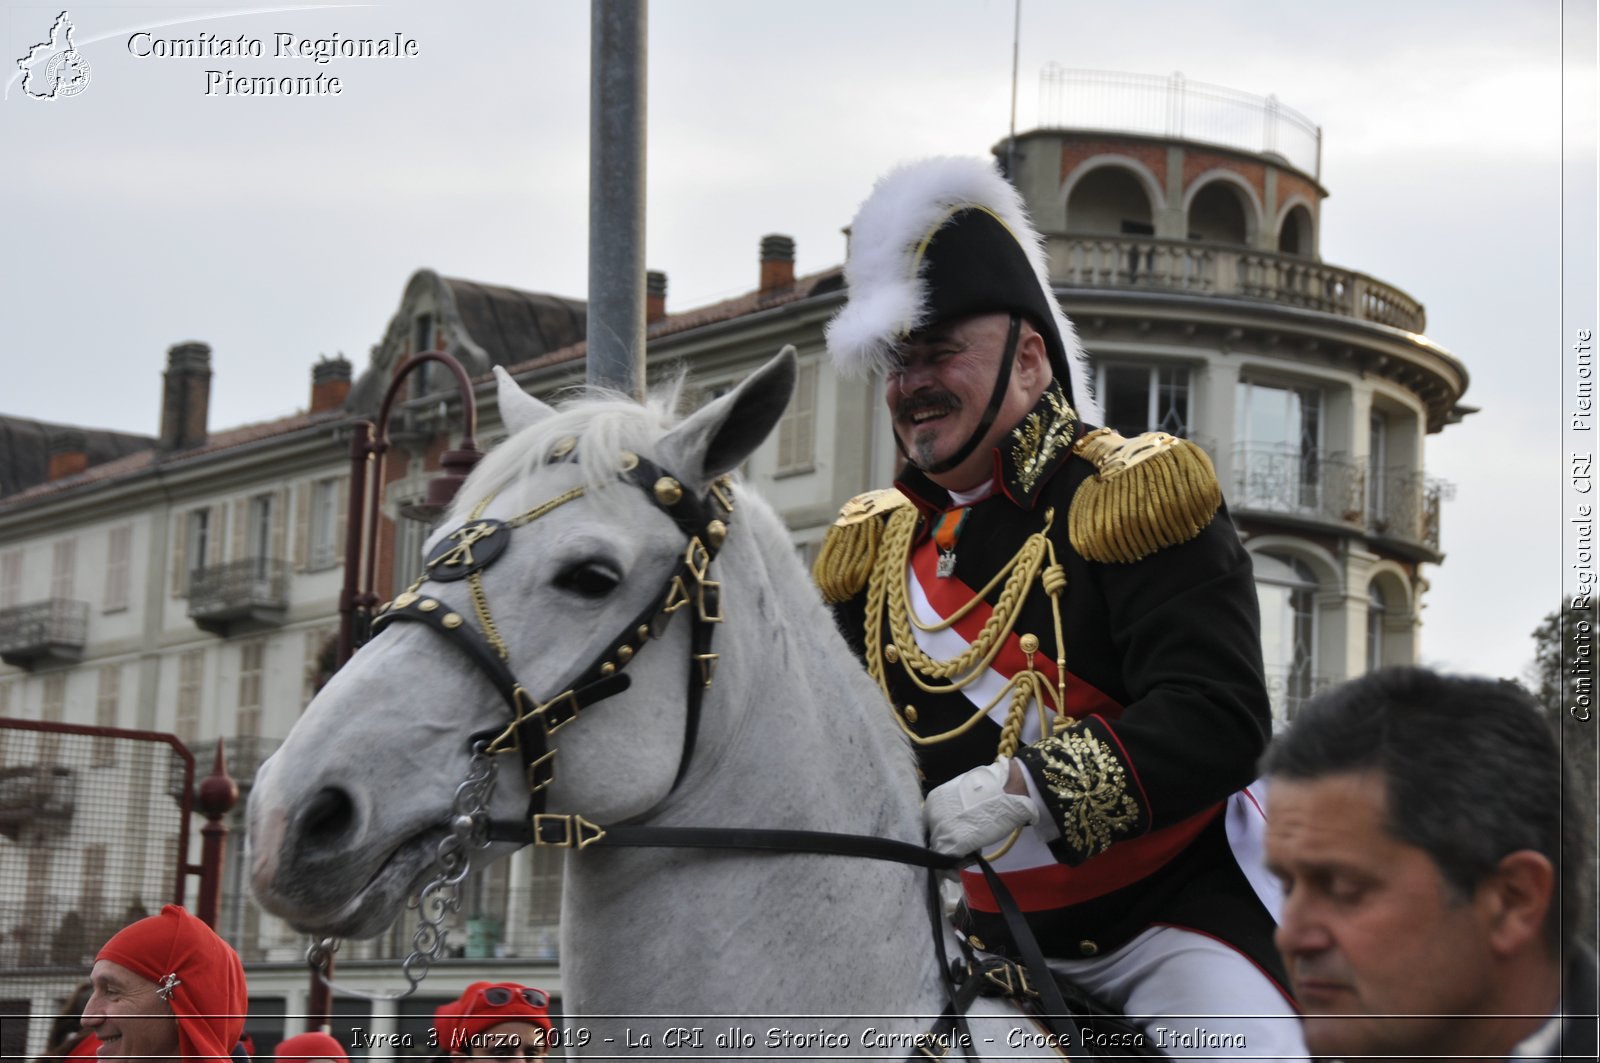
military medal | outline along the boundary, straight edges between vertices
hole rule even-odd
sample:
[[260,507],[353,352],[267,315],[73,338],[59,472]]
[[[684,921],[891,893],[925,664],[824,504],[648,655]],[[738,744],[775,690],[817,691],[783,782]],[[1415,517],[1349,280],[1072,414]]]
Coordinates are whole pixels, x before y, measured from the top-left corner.
[[950,578],[955,572],[956,560],[955,545],[970,512],[966,506],[960,509],[942,514],[934,531],[934,539],[939,551],[936,570],[937,578]]

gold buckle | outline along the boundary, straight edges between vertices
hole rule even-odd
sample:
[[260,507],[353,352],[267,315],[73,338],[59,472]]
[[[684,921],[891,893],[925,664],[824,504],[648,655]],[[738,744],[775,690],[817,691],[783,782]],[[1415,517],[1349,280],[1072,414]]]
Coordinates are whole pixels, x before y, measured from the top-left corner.
[[[557,750],[550,750],[544,755],[530,763],[526,770],[526,779],[530,795],[537,793],[551,785],[555,779],[553,760],[556,754]],[[537,778],[541,773],[540,769],[548,764],[548,773],[543,779]]]
[[[722,584],[718,581],[710,581],[702,579],[699,584],[697,609],[699,618],[702,622],[721,623],[724,619],[721,602],[720,589]],[[707,588],[712,590],[712,606],[708,610],[707,601]]]
[[720,654],[712,652],[711,653],[695,654],[694,659],[700,664],[702,684],[704,688],[711,688]]
[[[547,736],[553,734],[562,727],[576,719],[579,714],[580,706],[573,690],[569,690],[534,710],[534,715],[538,716]],[[567,703],[571,709],[565,717],[552,721],[551,708]]]
[[[580,815],[538,813],[533,816],[534,844],[538,846],[576,849],[581,850],[604,837],[607,832],[600,825],[590,822]],[[562,827],[560,840],[547,840],[543,830],[544,826],[559,823]]]

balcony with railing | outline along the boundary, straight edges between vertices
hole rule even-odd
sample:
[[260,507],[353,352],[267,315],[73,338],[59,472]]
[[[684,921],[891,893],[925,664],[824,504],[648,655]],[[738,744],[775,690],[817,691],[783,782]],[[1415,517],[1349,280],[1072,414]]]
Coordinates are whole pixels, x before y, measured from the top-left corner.
[[1341,681],[1337,678],[1312,674],[1309,666],[1311,662],[1307,661],[1298,666],[1266,668],[1265,683],[1272,711],[1273,731],[1279,731],[1287,727],[1310,699]]
[[1345,454],[1284,446],[1246,445],[1231,451],[1232,483],[1228,498],[1231,509],[1243,515],[1269,515],[1314,525],[1332,525],[1344,530],[1359,531],[1414,560],[1440,561],[1440,502],[1453,494],[1452,485],[1406,468],[1382,469],[1371,482],[1366,464]]
[[70,827],[77,803],[77,778],[72,768],[56,764],[41,763],[0,768],[0,835],[16,843],[26,835],[37,837],[63,837]]
[[189,601],[188,615],[203,631],[226,636],[237,629],[271,627],[283,624],[288,604],[288,570],[284,562],[272,558],[258,557],[241,559],[196,570],[191,574],[188,597]]
[[1423,306],[1401,290],[1366,275],[1301,257],[1226,244],[1136,236],[1098,235],[1055,235],[1048,238],[1053,283],[1070,288],[1125,289],[1249,300],[1308,309],[1421,334],[1427,320]]
[[87,636],[88,606],[86,602],[58,597],[0,610],[0,660],[17,667],[30,668],[39,663],[78,661],[82,658]]

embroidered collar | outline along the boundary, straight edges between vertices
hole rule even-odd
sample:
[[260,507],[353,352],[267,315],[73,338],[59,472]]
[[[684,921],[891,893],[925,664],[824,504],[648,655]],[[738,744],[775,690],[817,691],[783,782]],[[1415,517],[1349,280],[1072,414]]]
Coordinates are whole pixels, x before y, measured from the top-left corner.
[[[1034,407],[993,450],[994,481],[1013,503],[1027,510],[1033,509],[1044,486],[1069,456],[1080,427],[1077,415],[1057,382],[1053,382]],[[954,504],[948,491],[934,483],[919,469],[907,462],[896,481],[896,486],[925,513],[947,510]]]

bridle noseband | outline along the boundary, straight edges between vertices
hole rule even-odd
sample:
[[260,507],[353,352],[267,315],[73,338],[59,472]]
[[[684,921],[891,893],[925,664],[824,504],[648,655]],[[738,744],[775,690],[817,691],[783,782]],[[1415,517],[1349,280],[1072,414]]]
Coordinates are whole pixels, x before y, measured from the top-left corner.
[[[580,816],[545,816],[546,791],[556,777],[549,737],[594,704],[627,690],[632,680],[622,672],[649,640],[662,638],[675,614],[689,606],[691,619],[690,661],[683,746],[672,787],[675,791],[687,772],[696,742],[703,693],[712,683],[718,656],[711,648],[714,625],[723,621],[719,582],[709,578],[710,565],[724,542],[734,506],[728,478],[717,479],[703,495],[696,495],[649,459],[624,451],[620,461],[619,477],[637,486],[688,538],[683,554],[659,593],[565,689],[541,702],[511,672],[508,649],[494,623],[482,582],[482,572],[506,551],[512,531],[585,494],[584,487],[575,487],[505,522],[481,516],[494,497],[493,493],[476,504],[464,524],[444,537],[430,552],[420,578],[379,612],[372,625],[374,635],[398,620],[424,624],[460,650],[492,684],[511,710],[512,721],[502,729],[473,734],[469,747],[485,743],[488,754],[518,752],[530,796],[529,815],[535,843],[580,848],[595,839]],[[476,623],[421,589],[430,582],[449,583],[467,581]],[[574,461],[576,446],[564,440],[551,461]]]
[[[688,539],[682,556],[659,594],[563,691],[539,702],[511,672],[508,649],[490,613],[481,573],[506,551],[512,531],[585,494],[577,486],[505,522],[481,516],[495,495],[477,502],[465,523],[444,537],[428,555],[421,577],[380,611],[371,625],[374,635],[397,621],[421,622],[461,650],[496,689],[513,714],[510,724],[471,735],[469,749],[486,774],[461,823],[481,847],[493,840],[578,849],[598,843],[608,847],[686,848],[822,854],[890,861],[926,869],[927,903],[941,972],[953,972],[944,944],[935,870],[952,870],[968,861],[910,843],[876,837],[817,831],[643,826],[600,826],[577,814],[545,814],[546,791],[556,777],[549,737],[598,702],[627,690],[632,680],[622,672],[648,641],[662,637],[676,612],[691,606],[690,664],[683,745],[670,793],[684,780],[695,747],[704,692],[713,681],[718,656],[711,648],[714,625],[723,622],[719,582],[709,578],[710,565],[725,541],[734,506],[728,479],[723,476],[698,497],[649,459],[623,451],[619,473],[666,513]],[[1051,1028],[1068,1043],[1077,1043],[1078,1030],[1014,901],[981,854],[974,854],[999,902],[1008,928],[1024,955]],[[485,807],[493,784],[487,758],[514,750],[519,753],[530,797],[527,821],[488,821]],[[944,974],[950,1003],[935,1028],[959,1029],[973,1045],[963,1012],[982,978],[968,955],[966,984],[959,990]],[[468,582],[476,625],[440,599],[421,593],[426,583]],[[575,459],[575,439],[559,442],[549,462]],[[910,1058],[943,1058],[930,1041],[920,1039]],[[423,971],[444,940],[440,934],[418,965]],[[414,989],[422,975],[412,976],[407,959],[407,977]],[[465,861],[451,882],[466,874]]]

